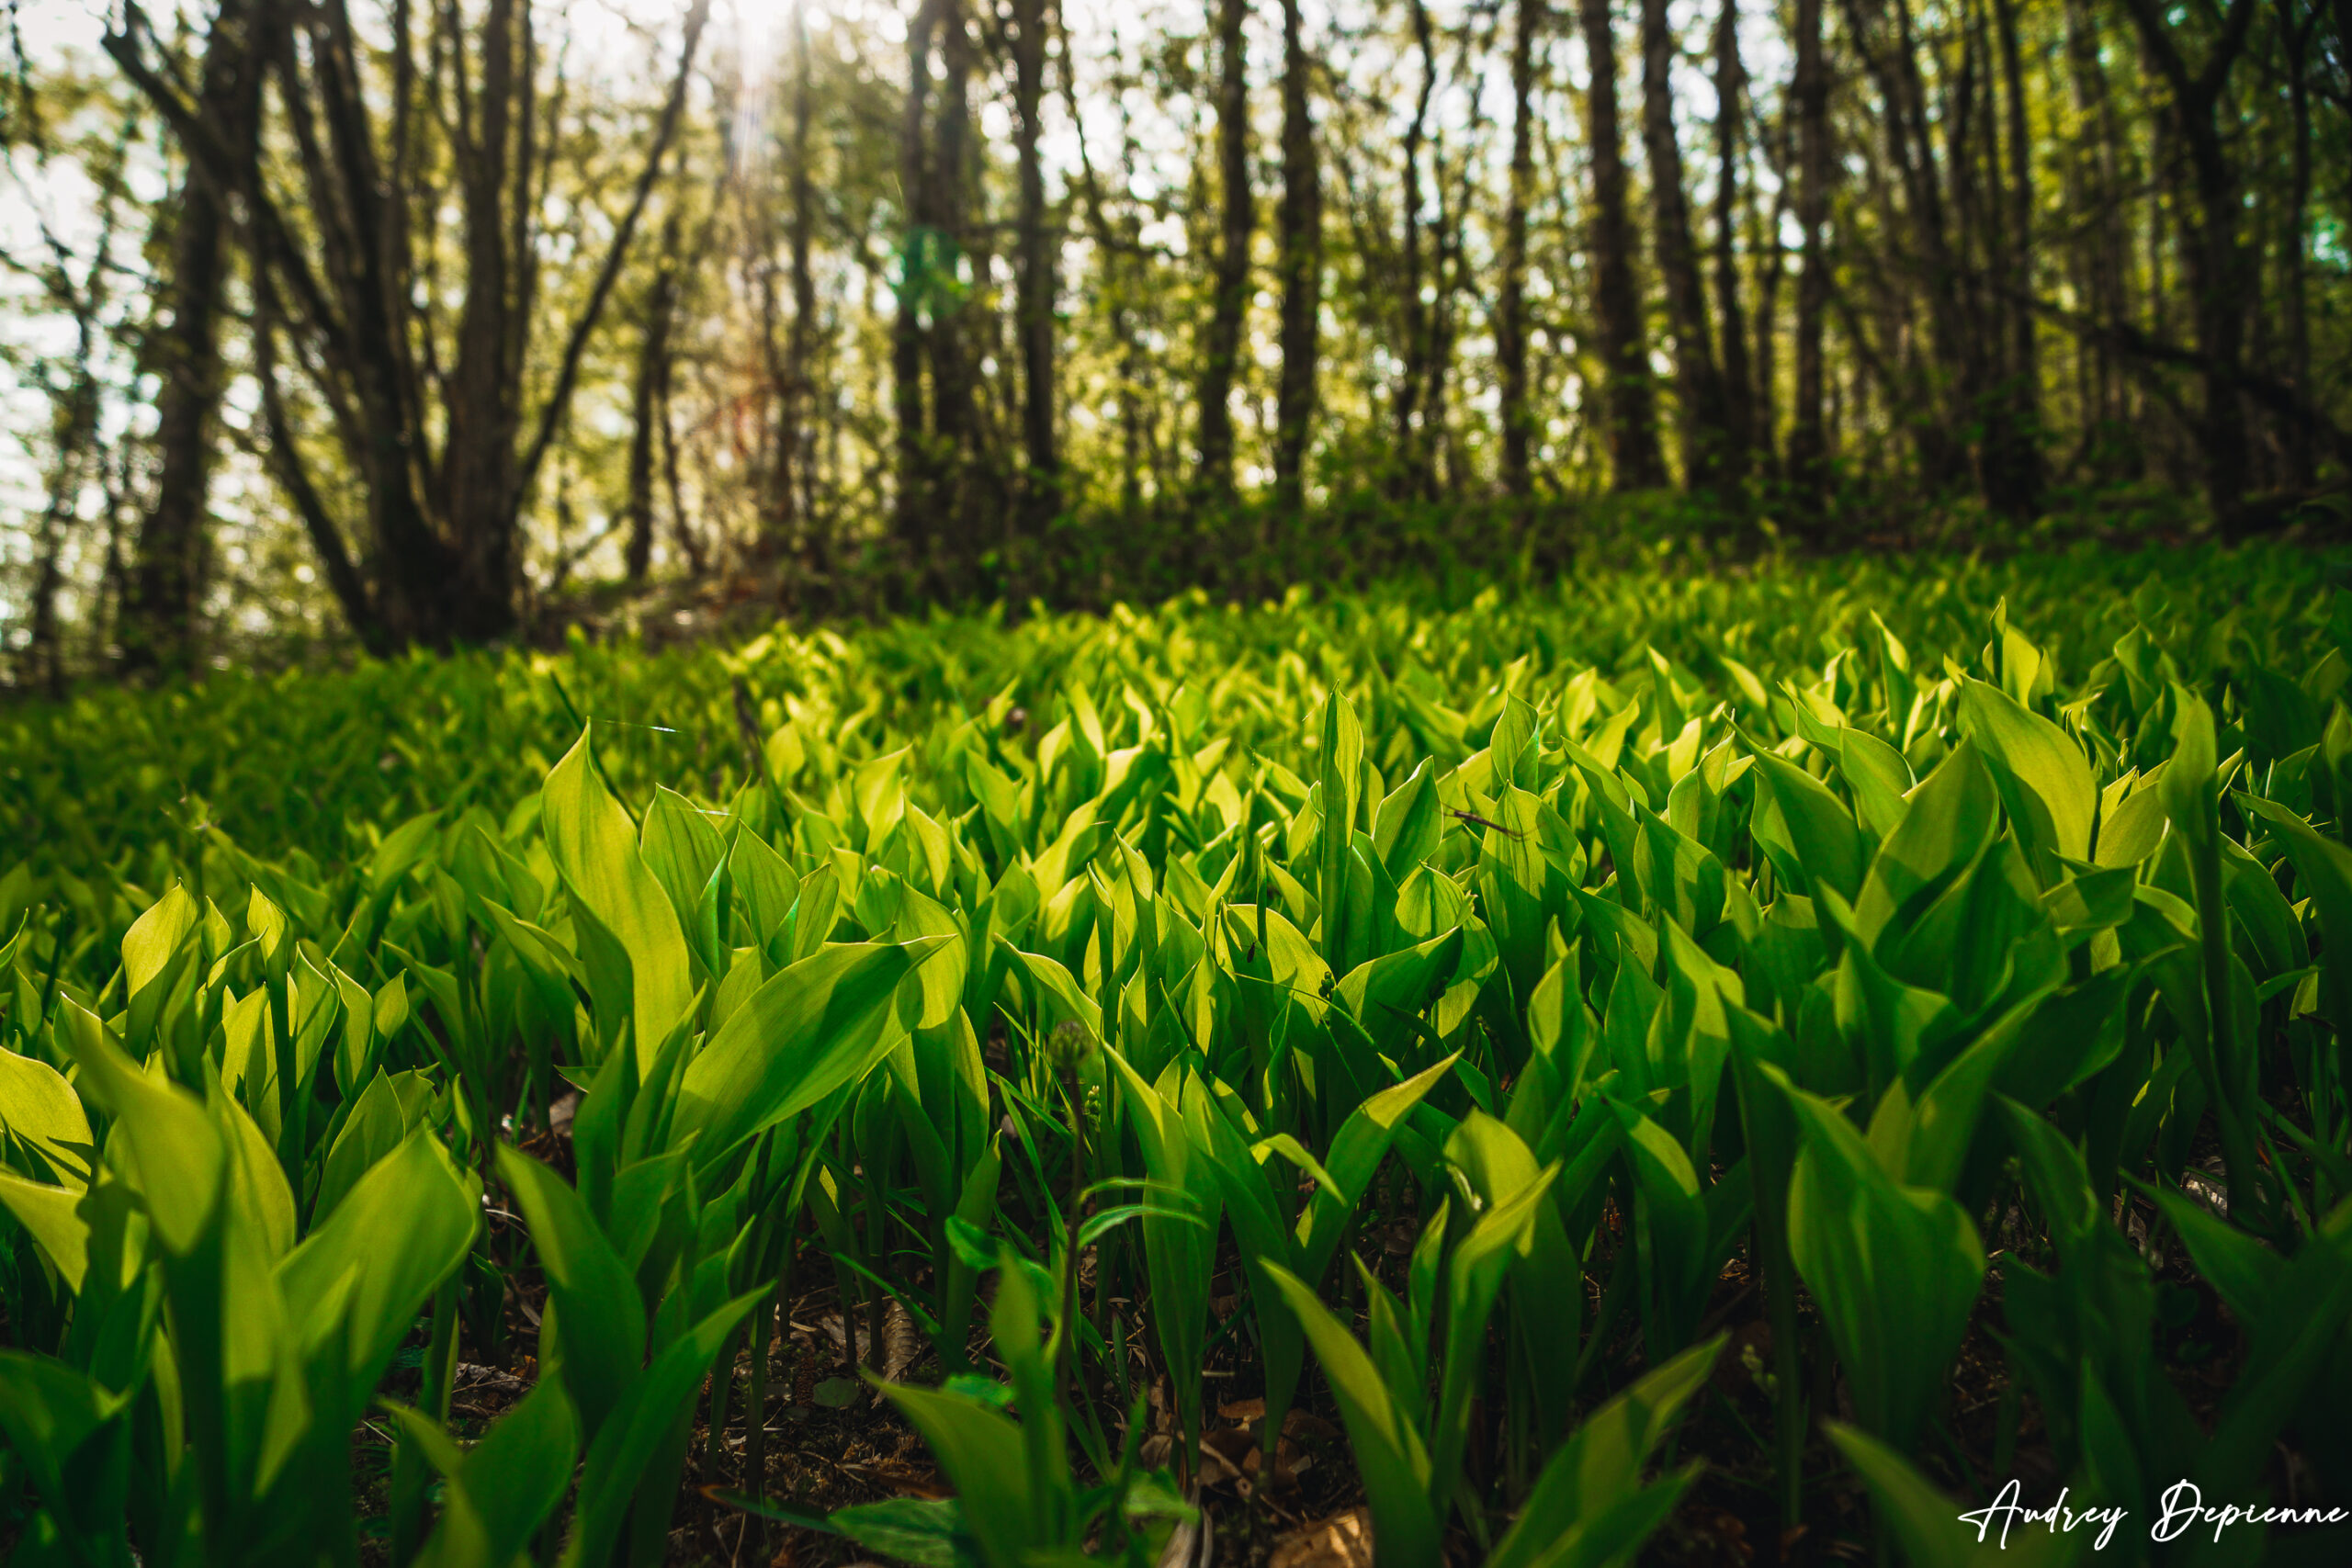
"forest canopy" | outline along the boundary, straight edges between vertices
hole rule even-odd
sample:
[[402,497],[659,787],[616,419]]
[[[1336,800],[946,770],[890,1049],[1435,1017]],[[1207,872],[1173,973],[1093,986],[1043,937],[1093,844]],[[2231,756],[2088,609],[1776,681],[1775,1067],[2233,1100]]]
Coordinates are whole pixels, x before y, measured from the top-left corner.
[[0,635],[12,683],[192,669],[265,648],[446,646],[512,638],[616,585],[830,614],[994,600],[1076,604],[1450,566],[1557,565],[1615,526],[1704,547],[1981,538],[2060,514],[2238,534],[2339,512],[2351,448],[2352,8],[2342,0],[1637,0],[1058,5],[1044,0],[592,6],[526,0],[231,0],[149,8],[11,7],[0,250],[8,417],[0,475]]

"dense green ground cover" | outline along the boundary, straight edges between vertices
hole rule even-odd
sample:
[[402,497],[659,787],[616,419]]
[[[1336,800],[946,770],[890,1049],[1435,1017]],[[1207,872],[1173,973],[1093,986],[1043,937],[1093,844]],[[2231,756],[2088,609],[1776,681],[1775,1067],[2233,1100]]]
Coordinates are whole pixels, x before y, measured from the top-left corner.
[[[2239,1522],[2150,1539],[2165,1488],[2192,1481],[2208,1505],[2351,1503],[2352,1106],[2337,1021],[2352,999],[2351,607],[2335,558],[2280,551],[1772,565],[1736,577],[1622,572],[1448,607],[1396,593],[1239,611],[1195,600],[1096,619],[914,622],[650,656],[627,648],[392,664],[0,712],[0,1079],[3,1529],[28,1562],[654,1562],[741,1536],[695,1531],[696,1485],[783,1521],[776,1424],[794,1303],[822,1293],[962,1501],[900,1499],[835,1511],[829,1525],[872,1554],[995,1567],[1181,1551],[1193,1519],[1365,1500],[1381,1563],[1554,1568],[1692,1551],[1698,1514],[1824,1561],[1868,1532],[1920,1564],[1963,1561],[2003,1477],[2132,1512],[2107,1549],[2141,1561],[2341,1561],[2342,1533]],[[529,1391],[485,1427],[451,1404],[457,1363],[520,1369]],[[2090,1531],[2011,1545],[2052,1559],[2088,1550]]]

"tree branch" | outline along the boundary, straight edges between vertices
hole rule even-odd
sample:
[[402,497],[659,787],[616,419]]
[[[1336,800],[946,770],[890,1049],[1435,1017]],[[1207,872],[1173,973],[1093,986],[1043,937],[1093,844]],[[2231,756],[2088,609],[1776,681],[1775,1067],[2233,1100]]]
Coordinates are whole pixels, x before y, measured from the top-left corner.
[[674,136],[690,82],[692,63],[710,10],[710,0],[696,0],[686,17],[677,71],[661,118],[655,141],[635,186],[630,204],[613,239],[585,306],[567,342],[556,383],[543,410],[537,434],[516,473],[514,492],[507,502],[509,517],[519,513],[563,419],[587,344],[618,276],[637,226]]

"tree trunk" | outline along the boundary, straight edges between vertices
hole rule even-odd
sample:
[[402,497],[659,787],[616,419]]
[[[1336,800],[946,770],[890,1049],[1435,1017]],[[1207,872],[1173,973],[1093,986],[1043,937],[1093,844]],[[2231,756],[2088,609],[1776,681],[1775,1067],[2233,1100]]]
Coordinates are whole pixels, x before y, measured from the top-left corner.
[[509,189],[528,186],[533,170],[518,154],[516,131],[529,120],[529,105],[516,102],[532,73],[517,35],[527,23],[528,7],[513,0],[488,0],[479,55],[480,83],[469,148],[457,163],[466,285],[458,330],[441,509],[456,547],[455,571],[447,586],[453,633],[466,640],[483,640],[512,629],[517,563],[511,501],[517,488],[516,452],[522,412],[513,394],[520,368],[513,361],[519,303],[507,242]]
[[[2286,346],[2285,378],[2300,398],[2313,395],[2308,320],[2308,258],[2311,243],[2308,211],[2312,182],[2312,130],[2308,72],[2310,47],[2323,15],[2315,6],[2299,27],[2291,0],[2277,0],[2288,75],[2291,134],[2289,193],[2279,235],[2283,335]],[[2284,487],[2296,491],[2309,491],[2316,482],[2316,460],[2310,425],[2302,421],[2289,421],[2283,430]],[[2342,46],[2352,51],[2352,37],[2346,38]]]
[[[1903,185],[1915,264],[1923,273],[1928,327],[1926,354],[1908,353],[1915,400],[1911,422],[1923,479],[1932,492],[1952,489],[1965,478],[1967,447],[1960,433],[1979,420],[1984,382],[1983,333],[1967,324],[1965,243],[1973,231],[1969,221],[1973,196],[1968,133],[1973,120],[1973,32],[1964,34],[1969,49],[1948,88],[1946,113],[1931,117],[1909,0],[1894,0],[1894,35],[1887,51],[1871,52],[1869,63],[1885,98],[1884,138],[1888,157]],[[1956,244],[1934,143],[1939,120],[1946,131],[1952,198],[1962,213]],[[1858,21],[1854,29],[1858,41],[1866,35]]]
[[1400,274],[1396,287],[1401,323],[1397,376],[1392,397],[1394,454],[1399,492],[1409,499],[1423,499],[1429,492],[1429,468],[1421,423],[1420,399],[1430,372],[1431,344],[1429,313],[1422,298],[1421,233],[1424,194],[1421,183],[1421,157],[1437,72],[1431,20],[1424,0],[1411,0],[1410,16],[1420,64],[1419,88],[1403,133],[1401,210],[1398,257]]
[[1780,234],[1792,208],[1794,116],[1783,111],[1778,134],[1766,143],[1777,189],[1768,214],[1756,203],[1749,204],[1750,250],[1761,269],[1755,321],[1752,382],[1756,411],[1751,425],[1756,457],[1765,474],[1782,478],[1778,415],[1780,300],[1786,274],[1786,250]]
[[2147,50],[2170,90],[2169,120],[2180,138],[2193,175],[2197,210],[2187,251],[2196,341],[2203,364],[2199,441],[2205,463],[2208,500],[2218,521],[2233,528],[2239,520],[2251,479],[2251,451],[2240,388],[2245,315],[2252,282],[2242,236],[2241,186],[2216,117],[2232,68],[2245,49],[2255,7],[2252,0],[2232,0],[2203,68],[2192,75],[2175,45],[2169,21],[2158,0],[2125,0]]
[[1622,151],[1617,96],[1617,63],[1610,0],[1579,0],[1591,79],[1587,106],[1594,203],[1590,230],[1596,338],[1604,370],[1605,421],[1614,489],[1622,492],[1663,487],[1668,479],[1656,428],[1654,389],[1633,258],[1634,238],[1627,209],[1627,178]]
[[1988,465],[1988,499],[1998,512],[2022,521],[2039,515],[2042,500],[2043,468],[2040,446],[2040,373],[2033,314],[2033,256],[2031,155],[2015,0],[1992,0],[2001,66],[2009,171],[2007,184],[2007,217],[2001,232],[2007,265],[2000,285],[2009,342],[2005,345],[2004,385],[1995,390],[2004,415],[1996,427],[2004,442]]
[[1788,478],[1801,508],[1818,521],[1827,498],[1828,456],[1824,419],[1825,382],[1824,333],[1830,289],[1826,227],[1832,175],[1827,75],[1822,43],[1822,0],[1795,0],[1795,97],[1798,164],[1796,214],[1802,237],[1801,268],[1795,302],[1793,406],[1787,460]]
[[109,198],[99,245],[81,297],[71,302],[76,328],[72,378],[53,410],[51,459],[46,479],[47,501],[36,536],[37,557],[24,664],[28,672],[54,697],[62,697],[66,684],[63,641],[57,608],[66,537],[77,520],[98,434],[100,388],[96,370],[101,314],[107,288],[113,208]]
[[1716,491],[1737,483],[1738,475],[1730,469],[1730,442],[1724,390],[1713,351],[1706,295],[1691,231],[1683,165],[1674,118],[1671,67],[1679,50],[1668,18],[1666,0],[1642,0],[1644,139],[1650,180],[1653,248],[1672,324],[1686,484],[1692,491]]
[[[170,222],[172,243],[168,292],[170,321],[152,338],[152,367],[158,376],[155,502],[141,524],[126,583],[119,637],[126,671],[150,676],[183,671],[194,666],[215,421],[222,383],[220,330],[223,288],[229,268],[230,190],[191,157]],[[198,107],[241,168],[253,158],[260,115],[259,85],[270,45],[260,34],[276,19],[268,0],[221,0],[207,39]]]
[[1211,497],[1227,501],[1234,493],[1234,437],[1230,400],[1238,366],[1248,299],[1250,240],[1254,223],[1254,204],[1250,184],[1247,65],[1243,31],[1248,11],[1247,0],[1220,0],[1216,23],[1216,47],[1219,62],[1217,124],[1221,187],[1221,228],[1213,276],[1211,311],[1204,336],[1198,402],[1198,441],[1201,483]]
[[[1047,0],[1013,0],[1019,208],[1017,221],[1018,315],[1023,390],[1023,426],[1026,468],[1021,528],[1037,534],[1059,509],[1061,482],[1055,424],[1056,275],[1054,258],[1057,237],[1048,231],[1039,141],[1045,82]],[[1009,540],[1008,560],[1020,550],[1018,538]]]
[[816,215],[815,184],[810,168],[809,141],[813,113],[810,51],[805,5],[795,6],[795,75],[792,129],[790,264],[794,310],[782,395],[781,478],[798,522],[798,564],[804,601],[808,584],[830,601],[831,583],[831,543],[815,504],[815,454],[809,418],[818,304],[812,261]]
[[[1432,164],[1439,201],[1432,230],[1434,302],[1431,315],[1429,386],[1424,403],[1423,428],[1433,471],[1445,494],[1459,494],[1468,483],[1468,457],[1448,408],[1458,335],[1458,302],[1469,289],[1465,226],[1475,201],[1474,176],[1477,167],[1483,118],[1479,100],[1473,96],[1450,200],[1442,136],[1434,144]],[[1470,43],[1465,38],[1461,55],[1465,60]]]
[[654,449],[657,422],[665,422],[673,357],[671,346],[678,291],[682,215],[674,199],[664,221],[656,272],[649,290],[644,327],[632,383],[632,431],[627,468],[628,535],[625,548],[625,568],[628,582],[641,585],[648,573],[656,524],[653,488]]
[[1720,368],[1724,411],[1726,486],[1736,486],[1746,479],[1756,439],[1755,402],[1736,245],[1741,185],[1739,175],[1745,110],[1746,78],[1737,39],[1738,0],[1724,0],[1715,35],[1717,178],[1715,193],[1714,288],[1722,349]]
[[1522,503],[1531,494],[1530,451],[1533,423],[1528,398],[1528,333],[1526,290],[1528,229],[1533,161],[1532,97],[1535,40],[1544,17],[1544,0],[1516,0],[1510,69],[1513,112],[1512,134],[1496,319],[1496,352],[1499,387],[1502,489],[1507,495]]
[[[256,155],[240,151],[215,118],[184,98],[168,68],[150,61],[151,28],[135,6],[102,41],[219,192],[236,192],[241,243],[253,259],[257,310],[280,321],[303,350],[298,357],[329,412],[373,535],[372,634],[388,646],[485,640],[514,629],[519,614],[521,512],[570,408],[588,344],[616,287],[655,179],[682,117],[709,0],[694,0],[684,19],[681,52],[639,169],[559,352],[552,384],[525,443],[526,367],[536,325],[547,171],[536,148],[537,58],[529,5],[492,0],[473,27],[455,6],[435,10],[430,50],[435,114],[413,113],[419,88],[407,0],[392,5],[389,116],[368,101],[380,46],[358,35],[344,0],[322,0],[300,12],[300,49],[289,29],[275,29],[253,59],[278,75],[287,164],[299,173],[303,223],[289,223]],[[413,247],[406,230],[409,207],[430,218],[447,204],[458,212],[466,274],[454,361],[446,371],[433,356],[434,243]],[[273,458],[297,507],[321,497],[290,448]],[[454,170],[455,195],[431,183]],[[391,126],[386,164],[380,118]],[[420,339],[431,371],[417,365]]]
[[[1146,376],[1144,348],[1135,326],[1136,295],[1140,293],[1134,276],[1140,245],[1132,217],[1114,231],[1105,209],[1102,186],[1091,160],[1072,72],[1066,69],[1058,74],[1065,107],[1072,125],[1079,161],[1079,185],[1091,233],[1102,259],[1098,295],[1117,354],[1116,391],[1121,509],[1132,514],[1141,504],[1144,437],[1143,385]],[[1134,142],[1128,133],[1122,155],[1132,186]],[[1061,17],[1066,61],[1070,48],[1066,19]]]
[[909,577],[920,577],[932,553],[936,500],[923,370],[927,314],[941,243],[933,201],[928,128],[933,47],[944,0],[922,0],[908,30],[908,83],[899,133],[899,189],[906,221],[892,332],[892,375],[897,467],[894,530]]
[[[974,366],[960,303],[937,310],[930,324],[927,344],[933,392],[936,478],[944,489],[936,508],[934,546],[924,573],[932,597],[952,599],[968,591],[980,547],[981,432]],[[972,42],[963,0],[944,0],[940,41],[943,72],[932,159],[927,172],[933,192],[931,202],[950,279],[955,279],[967,254],[977,252],[968,208],[975,164],[969,89],[972,66]],[[972,254],[973,295],[955,294],[959,302],[978,295],[989,284],[985,258]]]
[[[2087,153],[2077,152],[2078,219],[2082,225],[2080,268],[2090,314],[2107,322],[2122,325],[2130,321],[2128,239],[2123,220],[2124,188],[2116,155],[2121,138],[2100,56],[2097,17],[2090,0],[2065,0],[2065,45],[2074,105],[2090,144]],[[2101,341],[2088,344],[2090,388],[2084,412],[2086,446],[2098,462],[2125,418],[2120,380],[2111,350]]]
[[1294,513],[1303,505],[1305,462],[1311,442],[1317,399],[1322,260],[1320,182],[1308,90],[1313,62],[1304,45],[1299,0],[1283,0],[1283,189],[1277,213],[1281,286],[1280,349],[1282,367],[1278,389],[1275,480],[1277,507]]

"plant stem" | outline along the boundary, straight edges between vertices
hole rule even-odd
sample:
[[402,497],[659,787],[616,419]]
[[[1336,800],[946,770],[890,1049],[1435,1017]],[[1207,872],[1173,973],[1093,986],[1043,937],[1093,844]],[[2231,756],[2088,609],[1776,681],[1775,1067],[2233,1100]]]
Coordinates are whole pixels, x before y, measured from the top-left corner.
[[[455,1274],[437,1288],[433,1298],[431,1336],[420,1371],[422,1384],[417,1404],[418,1412],[436,1423],[446,1423],[448,1415],[456,1352],[457,1279]],[[412,1562],[423,1544],[424,1504],[430,1466],[414,1442],[401,1441],[396,1449],[390,1488],[391,1539],[390,1562],[399,1568]]]

